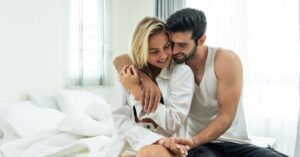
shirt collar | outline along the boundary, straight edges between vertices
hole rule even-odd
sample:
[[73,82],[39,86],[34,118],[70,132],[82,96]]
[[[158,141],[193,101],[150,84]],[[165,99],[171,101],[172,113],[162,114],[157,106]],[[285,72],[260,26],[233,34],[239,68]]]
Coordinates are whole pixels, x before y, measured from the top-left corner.
[[164,79],[170,79],[171,75],[171,67],[172,69],[175,63],[173,61],[169,64],[171,65],[167,67],[162,69],[160,73],[157,77]]

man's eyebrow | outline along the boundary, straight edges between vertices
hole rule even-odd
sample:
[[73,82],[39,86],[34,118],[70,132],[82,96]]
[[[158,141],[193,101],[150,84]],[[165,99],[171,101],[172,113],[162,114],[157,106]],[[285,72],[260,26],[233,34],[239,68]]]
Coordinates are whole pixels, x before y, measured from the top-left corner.
[[188,45],[188,43],[177,43],[175,44],[184,45]]

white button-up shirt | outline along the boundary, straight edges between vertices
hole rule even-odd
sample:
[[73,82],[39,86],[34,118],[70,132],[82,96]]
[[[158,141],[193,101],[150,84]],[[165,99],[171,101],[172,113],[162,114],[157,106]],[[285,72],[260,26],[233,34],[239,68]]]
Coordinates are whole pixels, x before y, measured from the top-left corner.
[[[120,104],[114,105],[112,114],[115,124],[119,138],[118,140],[115,139],[112,145],[115,147],[118,145],[122,147],[120,143],[126,142],[126,140],[133,149],[133,150],[138,151],[141,147],[152,144],[159,140],[163,136],[153,132],[137,124],[134,119],[133,106],[137,107],[136,108],[137,114],[139,119],[149,118],[151,119],[170,136],[177,137],[186,137],[187,118],[188,116],[194,91],[194,78],[192,70],[187,65],[183,64],[171,64],[170,68],[164,68],[161,72],[156,78],[157,83],[161,91],[162,96],[165,104],[159,104],[157,110],[149,114],[143,112],[141,104],[137,101],[122,87],[122,96]],[[117,148],[113,150],[122,150]]]

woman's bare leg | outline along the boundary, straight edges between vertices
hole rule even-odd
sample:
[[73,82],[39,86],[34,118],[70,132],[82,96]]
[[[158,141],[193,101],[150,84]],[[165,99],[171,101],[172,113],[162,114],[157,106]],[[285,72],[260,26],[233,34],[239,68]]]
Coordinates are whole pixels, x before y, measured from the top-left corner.
[[136,157],[175,157],[175,155],[174,155],[168,150],[164,147],[160,145],[149,145],[142,147],[138,152]]

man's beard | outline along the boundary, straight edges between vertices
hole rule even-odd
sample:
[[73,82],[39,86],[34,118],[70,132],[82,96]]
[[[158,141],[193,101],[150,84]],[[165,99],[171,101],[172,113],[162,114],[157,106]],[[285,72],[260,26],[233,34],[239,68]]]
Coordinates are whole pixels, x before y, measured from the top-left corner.
[[196,45],[189,54],[188,57],[186,54],[182,53],[179,53],[185,56],[184,57],[180,59],[176,59],[176,57],[173,57],[175,63],[179,64],[185,62],[186,62],[192,59],[195,54],[196,54],[197,49]]

